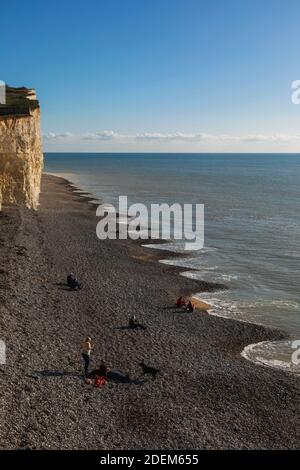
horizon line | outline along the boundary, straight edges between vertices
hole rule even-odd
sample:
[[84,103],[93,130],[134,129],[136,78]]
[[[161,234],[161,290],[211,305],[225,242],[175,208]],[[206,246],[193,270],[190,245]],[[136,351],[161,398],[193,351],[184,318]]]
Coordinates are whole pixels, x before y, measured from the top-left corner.
[[295,155],[300,155],[300,151],[298,152],[287,151],[285,152],[240,152],[236,151],[230,152],[142,152],[136,151],[128,152],[116,152],[108,151],[104,152],[104,151],[99,152],[81,151],[54,151],[56,152],[50,151],[43,151],[43,154],[103,154],[109,154],[114,155],[118,154],[129,155],[135,154],[164,155],[188,155],[186,154],[193,155],[233,155],[231,154],[242,155],[284,155],[288,154]]

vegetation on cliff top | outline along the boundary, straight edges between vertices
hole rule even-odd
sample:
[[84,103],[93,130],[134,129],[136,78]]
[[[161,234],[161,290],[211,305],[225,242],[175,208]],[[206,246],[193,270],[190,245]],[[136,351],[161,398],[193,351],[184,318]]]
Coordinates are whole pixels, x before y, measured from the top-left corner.
[[35,90],[23,87],[17,88],[6,86],[6,104],[0,104],[0,115],[29,115],[31,111],[39,107],[39,103],[36,97]]

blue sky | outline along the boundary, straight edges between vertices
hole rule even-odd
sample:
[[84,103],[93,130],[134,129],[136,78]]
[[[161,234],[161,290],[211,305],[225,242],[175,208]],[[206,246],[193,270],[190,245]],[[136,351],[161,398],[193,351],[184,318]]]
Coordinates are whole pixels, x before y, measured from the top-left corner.
[[300,78],[299,29],[300,5],[299,0],[154,0],[138,0],[34,1],[1,3],[0,57],[1,61],[0,79],[14,86],[36,87],[42,108],[42,122],[45,150],[54,151],[300,151],[300,107],[291,103],[291,82]]

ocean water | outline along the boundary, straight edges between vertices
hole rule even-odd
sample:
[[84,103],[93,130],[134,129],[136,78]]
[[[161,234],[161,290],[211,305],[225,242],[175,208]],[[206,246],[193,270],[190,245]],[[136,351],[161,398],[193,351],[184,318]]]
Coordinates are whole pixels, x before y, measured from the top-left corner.
[[[163,262],[194,268],[183,275],[209,281],[225,283],[230,289],[213,293],[201,293],[200,297],[212,305],[211,314],[257,323],[286,330],[294,339],[300,339],[300,216],[300,155],[294,154],[45,154],[45,171],[64,176],[78,186],[109,203],[116,203],[120,195],[127,195],[129,203],[141,202],[147,205],[151,203],[203,203],[205,208],[205,244],[201,251],[189,253],[182,259]],[[258,362],[295,371],[297,367],[290,362],[294,350],[290,341],[278,345],[268,344],[260,345],[257,355]],[[168,247],[173,250],[182,250],[182,244],[174,240]],[[255,360],[255,348],[251,348],[251,359]],[[250,348],[243,354],[250,355]]]

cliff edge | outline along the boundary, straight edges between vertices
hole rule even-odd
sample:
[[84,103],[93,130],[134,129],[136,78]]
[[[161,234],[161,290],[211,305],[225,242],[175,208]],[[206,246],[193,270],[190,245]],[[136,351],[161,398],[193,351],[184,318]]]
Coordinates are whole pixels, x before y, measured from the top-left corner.
[[0,104],[0,209],[3,204],[11,204],[24,205],[30,208],[37,209],[39,198],[41,177],[43,166],[43,158],[40,129],[40,107],[34,90],[25,88],[14,88],[6,86],[6,104]]

